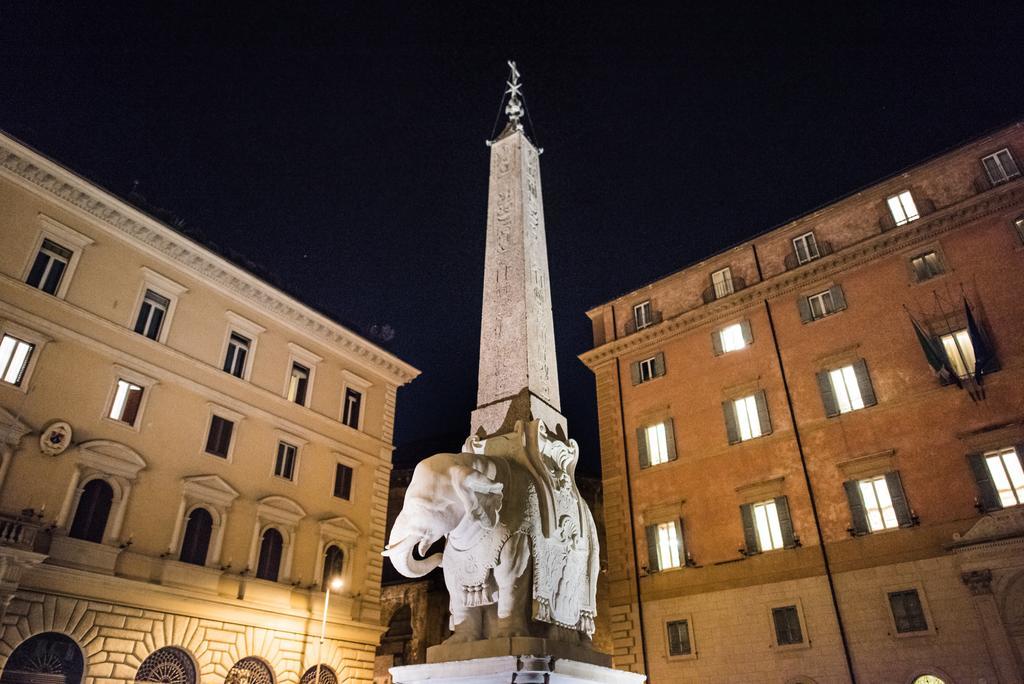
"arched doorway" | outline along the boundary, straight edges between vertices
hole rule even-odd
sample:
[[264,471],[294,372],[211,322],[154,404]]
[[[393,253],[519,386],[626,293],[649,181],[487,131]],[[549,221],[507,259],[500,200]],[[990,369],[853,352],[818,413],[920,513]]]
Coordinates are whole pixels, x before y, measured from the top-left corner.
[[411,621],[411,607],[407,604],[403,604],[393,614],[388,624],[388,630],[383,636],[376,655],[391,655],[393,666],[399,666],[413,663],[409,651],[413,633]]
[[54,632],[47,632],[32,637],[21,643],[11,654],[4,667],[0,680],[1,684],[81,684],[84,672],[84,659],[80,648],[74,641],[65,635]]
[[195,664],[190,656],[181,649],[173,647],[164,647],[150,654],[140,666],[135,678],[136,682],[157,682],[163,684],[197,684]]

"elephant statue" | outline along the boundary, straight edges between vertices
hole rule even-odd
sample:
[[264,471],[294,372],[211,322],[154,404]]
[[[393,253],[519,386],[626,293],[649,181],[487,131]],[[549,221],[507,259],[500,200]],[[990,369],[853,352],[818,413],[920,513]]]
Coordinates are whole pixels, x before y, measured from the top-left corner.
[[[484,441],[468,440],[464,453],[439,453],[417,464],[406,492],[403,508],[395,520],[384,555],[389,557],[396,570],[407,577],[420,577],[441,566],[450,597],[452,636],[449,643],[510,636],[537,636],[588,641],[593,631],[598,549],[593,519],[573,480],[576,448],[545,440],[543,426],[534,424],[528,436],[521,424],[511,433]],[[445,550],[428,555],[432,546],[444,537]]]

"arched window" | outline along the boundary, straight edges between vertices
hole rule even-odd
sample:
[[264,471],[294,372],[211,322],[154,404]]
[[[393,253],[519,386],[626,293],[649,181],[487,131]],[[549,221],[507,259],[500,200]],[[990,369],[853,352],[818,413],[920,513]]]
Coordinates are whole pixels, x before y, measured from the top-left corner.
[[107,482],[101,479],[95,479],[90,481],[83,487],[73,521],[68,534],[72,537],[92,542],[102,543],[113,499],[113,489]]
[[[337,684],[337,677],[333,670],[325,664],[320,664],[319,684]],[[313,684],[316,677],[316,666],[312,666],[301,676],[300,684]]]
[[225,679],[225,684],[274,684],[274,676],[272,671],[266,663],[258,658],[252,657],[245,657],[235,663]]
[[54,632],[47,632],[32,637],[20,644],[11,654],[4,667],[0,682],[4,684],[81,684],[84,667],[84,660],[81,650],[75,642],[65,635]]
[[180,649],[172,647],[165,647],[159,649],[148,656],[140,666],[135,678],[136,682],[158,682],[162,684],[197,684],[195,664],[187,653]]
[[283,538],[280,532],[273,528],[269,528],[264,532],[261,542],[256,573],[256,578],[272,581],[277,581],[280,568],[283,545]]
[[343,551],[337,545],[330,545],[326,550],[324,558],[322,578],[321,591],[325,591],[333,578],[342,576],[344,557]]
[[945,684],[944,680],[937,676],[929,674],[925,675],[922,675],[914,679],[913,684]]
[[413,636],[411,608],[405,603],[395,611],[388,624],[388,630],[382,637],[380,645],[377,650],[377,655],[390,655],[393,659],[391,665],[398,666],[407,664],[410,659],[409,647]]
[[182,562],[200,565],[205,565],[210,542],[213,524],[212,515],[205,509],[200,507],[193,510],[189,515],[183,539],[180,556]]

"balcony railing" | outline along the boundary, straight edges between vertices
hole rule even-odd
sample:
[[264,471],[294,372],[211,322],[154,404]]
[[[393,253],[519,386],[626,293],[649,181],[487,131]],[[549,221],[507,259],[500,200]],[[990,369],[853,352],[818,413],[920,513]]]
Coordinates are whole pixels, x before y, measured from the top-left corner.
[[625,334],[630,335],[648,327],[661,323],[663,319],[662,313],[659,311],[652,311],[650,320],[645,325],[638,326],[635,317],[628,319],[625,328]]
[[722,298],[726,297],[746,288],[747,284],[744,278],[737,276],[731,276],[731,287],[728,288],[729,291],[724,291],[724,288],[720,286],[717,289],[714,284],[705,289],[702,294],[702,299],[705,305]]
[[832,254],[833,250],[831,243],[828,241],[816,241],[817,253],[800,262],[796,253],[792,252],[786,255],[784,259],[785,270],[791,270],[822,257]]
[[30,550],[34,548],[36,536],[41,526],[35,516],[26,513],[21,515],[0,514],[0,546],[8,546]]

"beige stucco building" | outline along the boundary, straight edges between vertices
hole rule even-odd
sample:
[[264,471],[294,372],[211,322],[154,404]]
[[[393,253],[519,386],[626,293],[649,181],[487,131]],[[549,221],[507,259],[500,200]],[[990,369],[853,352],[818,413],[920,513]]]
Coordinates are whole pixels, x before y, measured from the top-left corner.
[[[0,606],[0,663],[4,682],[41,681],[70,684],[129,681],[311,683],[319,661],[322,683],[371,681],[380,628],[380,580],[397,389],[419,375],[416,369],[209,250],[9,137],[0,135]],[[322,652],[318,644],[326,578],[338,574],[344,585],[331,595]]]

